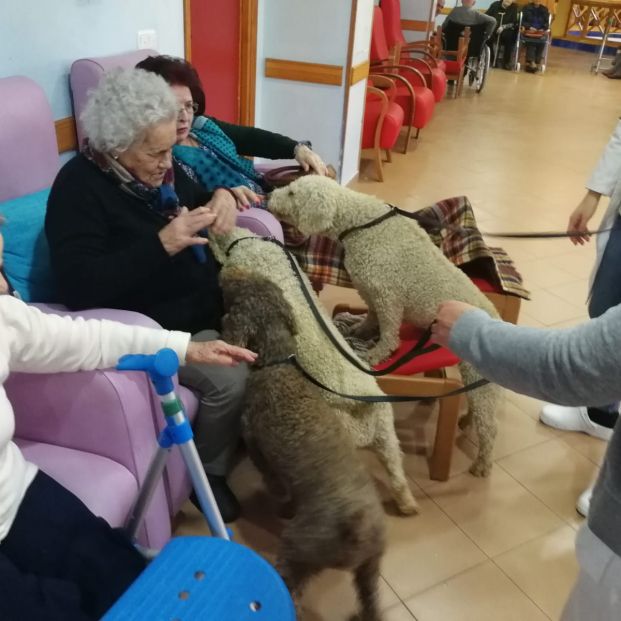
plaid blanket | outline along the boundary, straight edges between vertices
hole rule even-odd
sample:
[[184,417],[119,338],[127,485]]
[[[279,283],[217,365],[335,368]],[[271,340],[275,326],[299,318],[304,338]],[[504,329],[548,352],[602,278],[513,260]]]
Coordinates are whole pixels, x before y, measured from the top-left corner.
[[[439,247],[448,259],[471,277],[483,278],[506,293],[529,299],[529,293],[523,286],[521,277],[507,253],[501,248],[487,246],[478,228],[472,207],[467,198],[463,196],[448,198],[416,212],[420,224],[428,233],[435,245]],[[344,249],[339,242],[320,236],[305,237],[292,227],[283,224],[286,245],[294,255],[316,290],[327,284],[345,287],[352,287],[351,281],[343,265]]]

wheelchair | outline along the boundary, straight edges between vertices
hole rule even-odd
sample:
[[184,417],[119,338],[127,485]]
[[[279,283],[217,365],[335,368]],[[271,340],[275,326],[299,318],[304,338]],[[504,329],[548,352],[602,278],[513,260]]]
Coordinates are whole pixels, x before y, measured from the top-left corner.
[[464,76],[468,81],[468,85],[478,93],[482,92],[486,82],[491,62],[491,50],[487,44],[486,25],[480,24],[469,26],[451,21],[446,21],[442,27],[443,49],[450,51],[459,51],[460,39],[463,37],[468,46],[464,66]]

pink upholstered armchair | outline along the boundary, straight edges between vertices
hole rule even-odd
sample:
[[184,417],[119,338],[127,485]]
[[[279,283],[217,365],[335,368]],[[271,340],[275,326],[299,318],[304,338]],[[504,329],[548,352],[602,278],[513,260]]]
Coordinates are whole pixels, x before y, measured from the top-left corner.
[[[80,497],[91,510],[114,526],[123,525],[138,488],[143,482],[150,459],[156,447],[157,430],[165,425],[160,410],[145,374],[108,370],[68,374],[12,374],[5,386],[16,413],[16,440],[28,458]],[[4,201],[33,194],[50,186],[59,168],[59,159],[51,109],[41,88],[29,78],[18,76],[0,79],[0,214]],[[171,518],[189,496],[191,483],[179,456],[173,451],[164,479],[157,488],[139,537],[142,543],[154,547],[161,547],[171,536]],[[61,305],[39,304],[44,312],[113,319],[129,324],[155,326],[155,322],[137,313],[106,309],[70,313]],[[259,234],[282,236],[281,228],[269,213],[249,210],[237,222]],[[197,410],[197,400],[193,393],[181,386],[179,393],[192,420]]]

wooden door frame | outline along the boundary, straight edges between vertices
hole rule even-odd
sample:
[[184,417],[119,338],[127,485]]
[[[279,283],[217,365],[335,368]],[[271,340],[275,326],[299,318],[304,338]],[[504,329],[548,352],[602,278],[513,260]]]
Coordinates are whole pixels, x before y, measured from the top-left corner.
[[[239,110],[238,122],[243,125],[254,126],[255,113],[256,77],[257,37],[258,0],[239,0],[240,8],[240,15],[238,36],[239,48],[238,88]],[[184,50],[186,60],[191,61],[191,39],[192,35],[191,22],[191,0],[183,0],[184,26]]]

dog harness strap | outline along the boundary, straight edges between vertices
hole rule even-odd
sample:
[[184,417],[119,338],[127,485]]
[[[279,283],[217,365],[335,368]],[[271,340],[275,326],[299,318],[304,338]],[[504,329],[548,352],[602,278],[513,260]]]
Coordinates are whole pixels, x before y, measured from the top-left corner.
[[373,227],[378,224],[394,216],[399,214],[402,210],[392,205],[388,204],[387,206],[390,207],[390,211],[387,212],[381,216],[365,224],[352,227],[344,231],[338,236],[338,240],[342,242],[344,239],[352,233],[369,228]]
[[321,389],[330,393],[346,399],[367,403],[392,403],[413,402],[455,396],[472,391],[489,383],[487,379],[481,379],[462,387],[443,394],[437,394],[418,396],[395,395],[369,396],[350,395],[336,391],[328,387],[315,378],[302,367],[295,355],[291,355],[286,359],[273,364],[279,364],[290,363],[298,370],[305,379]]

